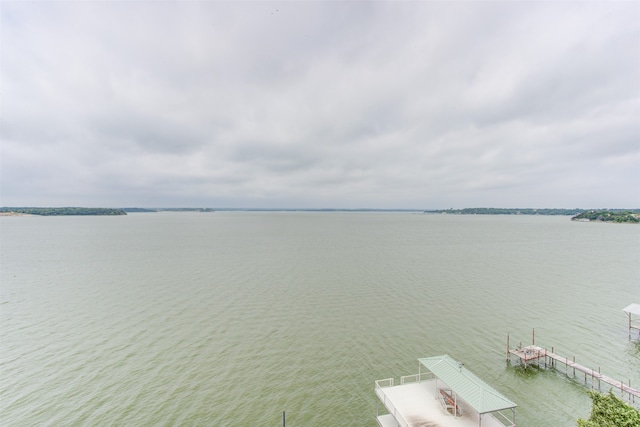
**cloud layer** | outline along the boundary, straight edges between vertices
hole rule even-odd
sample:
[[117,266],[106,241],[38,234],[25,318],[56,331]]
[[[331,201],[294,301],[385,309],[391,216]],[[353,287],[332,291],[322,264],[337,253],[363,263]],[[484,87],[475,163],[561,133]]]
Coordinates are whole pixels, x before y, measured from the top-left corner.
[[640,21],[637,2],[119,2],[2,2],[2,205],[410,208],[493,207],[640,207]]

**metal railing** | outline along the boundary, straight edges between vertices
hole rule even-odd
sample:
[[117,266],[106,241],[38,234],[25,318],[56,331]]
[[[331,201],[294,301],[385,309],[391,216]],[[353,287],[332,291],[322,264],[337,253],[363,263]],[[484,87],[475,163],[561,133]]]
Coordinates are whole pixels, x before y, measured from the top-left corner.
[[375,385],[376,393],[382,402],[389,413],[393,416],[397,423],[398,427],[410,427],[409,423],[404,419],[397,409],[390,400],[388,400],[386,395],[382,389],[388,387],[392,387],[394,384],[394,378],[375,380]]
[[397,423],[399,427],[411,427],[409,424],[402,416],[391,402],[386,399],[386,395],[383,395],[383,403],[391,415],[393,416]]
[[430,372],[423,372],[425,373],[415,374],[409,375],[401,377],[400,381],[402,385],[412,383],[418,383],[425,380],[430,380],[434,378],[435,378],[434,374]]
[[394,378],[388,378],[386,379],[376,380],[375,383],[375,388],[378,389],[386,387],[390,387],[394,385]]
[[489,413],[506,427],[515,427],[515,425],[514,421],[501,412],[500,411],[496,411],[496,412]]

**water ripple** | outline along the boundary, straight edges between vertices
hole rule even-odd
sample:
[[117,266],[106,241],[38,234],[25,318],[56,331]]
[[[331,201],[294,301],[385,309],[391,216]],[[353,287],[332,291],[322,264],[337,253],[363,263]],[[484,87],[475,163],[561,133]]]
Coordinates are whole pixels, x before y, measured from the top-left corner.
[[550,371],[523,375],[505,365],[506,333],[516,342],[531,340],[531,328],[536,327],[536,342],[581,359],[587,365],[602,365],[603,372],[640,384],[640,348],[627,340],[626,319],[619,310],[639,295],[640,228],[575,224],[564,218],[455,217],[399,214],[218,213],[214,215],[142,214],[116,218],[2,218],[2,242],[0,312],[0,424],[8,426],[37,425],[278,425],[285,409],[290,425],[375,425],[374,379],[416,373],[418,357],[449,352],[518,403],[519,426],[536,426],[541,412],[552,425],[575,425],[575,418],[588,415],[589,403],[585,388]]

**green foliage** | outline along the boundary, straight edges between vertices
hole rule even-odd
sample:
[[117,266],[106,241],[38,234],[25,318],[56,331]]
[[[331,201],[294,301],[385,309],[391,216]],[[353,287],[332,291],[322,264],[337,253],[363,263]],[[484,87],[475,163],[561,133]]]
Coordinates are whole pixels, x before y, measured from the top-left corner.
[[573,217],[572,220],[595,221],[604,222],[627,223],[640,223],[640,215],[637,210],[589,210]]
[[577,423],[578,427],[636,427],[640,426],[640,411],[631,406],[619,398],[611,391],[607,394],[601,394],[595,391],[590,391],[590,396],[592,400],[593,404],[589,420],[578,419]]
[[465,208],[463,209],[433,210],[427,211],[424,213],[440,213],[466,215],[576,215],[585,211],[581,209],[566,209],[544,208],[539,209],[529,208]]
[[105,208],[66,207],[0,207],[0,213],[35,215],[46,216],[86,215],[125,215],[129,212],[158,212],[163,211],[186,212],[214,212],[213,208],[156,208],[152,209],[142,208],[125,208],[121,209]]
[[32,215],[49,216],[81,215],[126,215],[126,212],[120,209],[102,208],[65,207],[58,208],[48,207],[0,207],[0,212],[5,213],[11,213]]

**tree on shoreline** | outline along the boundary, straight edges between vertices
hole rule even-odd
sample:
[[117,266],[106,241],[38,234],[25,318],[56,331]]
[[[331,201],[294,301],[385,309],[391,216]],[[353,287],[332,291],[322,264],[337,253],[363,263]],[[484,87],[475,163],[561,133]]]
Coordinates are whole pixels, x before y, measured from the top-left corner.
[[590,416],[588,420],[580,419],[577,422],[578,427],[636,427],[640,426],[640,411],[625,402],[619,398],[611,390],[606,395],[595,391],[590,391],[589,394],[592,400],[593,404]]
[[634,211],[628,210],[623,211],[603,210],[591,210],[572,217],[572,220],[577,221],[586,220],[591,221],[623,223],[640,223],[640,214],[635,209]]

